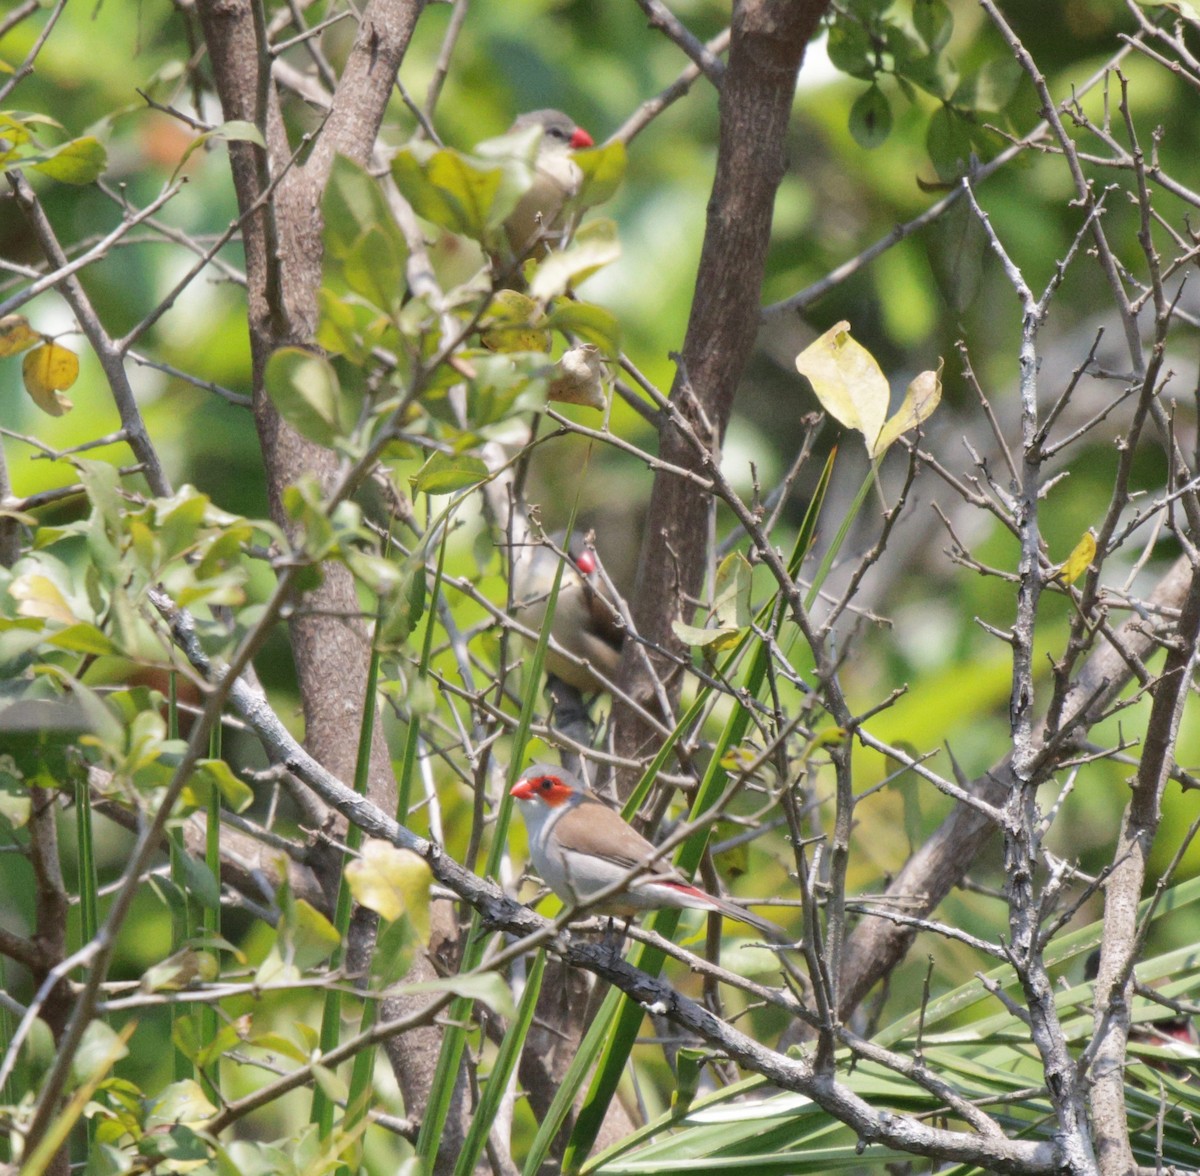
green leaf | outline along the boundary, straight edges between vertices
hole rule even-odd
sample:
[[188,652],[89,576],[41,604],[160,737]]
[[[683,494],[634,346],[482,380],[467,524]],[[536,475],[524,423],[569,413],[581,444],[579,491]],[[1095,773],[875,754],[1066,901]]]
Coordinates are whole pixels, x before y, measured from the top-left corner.
[[147,1128],[159,1128],[172,1124],[200,1125],[217,1113],[217,1108],[207,1098],[198,1082],[193,1079],[185,1079],[168,1085],[159,1097],[151,1104],[146,1124]]
[[1141,7],[1152,8],[1163,8],[1169,11],[1177,13],[1186,20],[1200,26],[1200,9],[1186,0],[1135,0]]
[[71,141],[58,148],[50,155],[29,164],[33,169],[55,180],[73,185],[84,185],[94,182],[103,172],[107,164],[107,154],[102,144],[94,137],[86,136]]
[[400,575],[395,588],[384,608],[383,615],[376,636],[376,641],[381,649],[397,649],[404,643],[424,615],[426,596],[426,574],[423,560],[411,555],[400,565]]
[[944,103],[931,117],[926,138],[926,148],[937,173],[943,181],[953,181],[965,174],[973,149],[969,124],[962,114],[949,104]]
[[886,141],[892,129],[893,119],[890,104],[878,85],[873,85],[852,104],[849,117],[849,128],[852,136],[861,147],[869,149],[879,146]]
[[286,945],[290,962],[303,973],[327,959],[340,942],[337,932],[327,918],[302,899],[295,899],[280,925],[279,935]]
[[555,299],[545,320],[546,327],[576,336],[582,340],[596,345],[608,356],[619,355],[621,335],[619,322],[613,313],[597,305],[566,298]]
[[884,31],[885,48],[892,55],[897,77],[905,79],[939,99],[947,100],[958,82],[956,70],[946,57],[929,51],[923,42],[898,25],[887,25]]
[[565,250],[550,252],[537,268],[530,285],[530,294],[539,301],[548,302],[584,280],[599,269],[620,257],[620,246],[614,222],[606,219],[597,219],[588,222],[577,231],[571,245]]
[[349,289],[389,314],[398,311],[407,287],[405,273],[406,251],[397,247],[392,235],[377,227],[370,227],[355,243],[345,256],[342,267],[343,276]]
[[966,198],[960,198],[927,231],[926,238],[929,260],[938,287],[948,306],[960,314],[973,303],[980,289],[988,246],[986,231]]
[[866,29],[860,22],[838,12],[830,27],[826,45],[829,58],[835,68],[853,77],[872,81],[876,75],[875,58],[870,37]]
[[90,623],[79,622],[61,630],[46,639],[47,644],[70,651],[98,656],[110,655],[119,652],[118,648],[106,634]]
[[191,485],[184,485],[171,498],[155,500],[154,515],[156,522],[155,535],[165,559],[174,559],[191,549],[195,542],[200,528],[205,522],[210,504],[209,498]]
[[239,141],[250,142],[265,150],[265,142],[261,133],[254,124],[244,120],[230,120],[194,138],[181,158],[173,174],[173,179],[177,176],[193,153],[210,140]]
[[372,979],[384,987],[397,983],[409,972],[413,959],[422,941],[410,918],[402,917],[380,929],[371,960],[370,968]]
[[243,812],[254,801],[254,792],[245,782],[238,778],[223,759],[202,759],[197,761],[193,773],[186,786],[187,802],[199,808],[207,808],[213,787],[217,789],[225,806],[235,812]]
[[690,646],[700,648],[712,647],[715,651],[725,648],[739,639],[741,631],[735,626],[722,626],[707,628],[696,627],[677,620],[672,622],[672,630],[681,641]]
[[295,347],[284,347],[275,351],[267,361],[265,383],[268,394],[285,421],[304,437],[319,444],[331,447],[350,432],[354,419],[333,366],[324,358],[310,351]]
[[364,235],[391,218],[377,182],[364,168],[340,154],[334,160],[322,200],[323,238],[327,256],[344,257]]
[[18,829],[27,824],[31,809],[31,797],[23,775],[11,755],[0,755],[0,819],[7,823],[10,829]]
[[914,0],[913,9],[914,26],[924,41],[930,53],[935,54],[941,51],[947,44],[953,32],[953,17],[944,0]]
[[515,1014],[515,1006],[511,992],[503,977],[493,971],[471,975],[455,975],[424,982],[403,985],[398,991],[406,994],[451,992],[458,996],[481,1001],[501,1016],[511,1019]]
[[530,132],[506,137],[503,147],[499,139],[477,148],[478,153],[497,152],[494,158],[469,156],[447,148],[438,149],[424,142],[415,143],[395,155],[392,164],[392,176],[401,192],[420,216],[450,231],[485,241],[510,213],[534,181],[531,164],[520,157],[522,150],[535,149],[541,128],[530,128]]
[[202,906],[210,910],[218,910],[220,906],[220,884],[212,871],[204,861],[195,857],[188,853],[180,853],[177,859],[182,869],[188,894],[200,902]]
[[572,158],[584,174],[578,191],[569,203],[571,209],[581,211],[606,201],[613,195],[623,180],[627,165],[627,151],[624,143],[615,141],[602,147],[573,151]]
[[1004,110],[1012,100],[1025,74],[1020,64],[1013,56],[996,57],[987,62],[972,76],[964,80],[957,88],[951,98],[954,105],[975,111],[987,113],[998,113]]
[[449,454],[435,451],[416,474],[409,479],[413,495],[424,493],[432,495],[446,494],[478,484],[486,479],[490,472],[483,460],[470,454]]
[[128,1055],[128,1049],[117,1033],[102,1021],[92,1020],[86,1027],[71,1063],[71,1073],[73,1081],[76,1085],[98,1079],[118,1060]]
[[714,597],[711,613],[720,624],[748,627],[752,622],[751,595],[753,570],[744,555],[735,550],[724,558],[717,569]]

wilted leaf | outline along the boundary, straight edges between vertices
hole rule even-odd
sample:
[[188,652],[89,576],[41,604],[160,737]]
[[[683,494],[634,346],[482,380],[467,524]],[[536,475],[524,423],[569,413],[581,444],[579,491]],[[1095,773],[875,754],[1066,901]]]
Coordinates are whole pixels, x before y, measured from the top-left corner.
[[20,314],[10,314],[0,318],[0,358],[12,356],[37,344],[42,338],[40,333],[32,329],[27,319]]
[[429,938],[429,895],[431,875],[428,865],[415,854],[378,839],[369,839],[364,844],[359,858],[346,866],[345,877],[356,900],[390,921],[406,914],[425,940]]
[[598,348],[593,344],[583,344],[566,351],[551,371],[547,391],[548,400],[584,405],[599,410],[604,408],[607,403],[603,384],[603,361]]
[[808,378],[822,407],[844,426],[862,432],[869,451],[879,435],[886,416],[890,395],[887,381],[873,356],[850,336],[848,322],[841,321],[800,352],[795,361],[798,371]]
[[48,341],[26,353],[22,367],[25,387],[38,407],[52,416],[61,416],[73,407],[72,401],[60,394],[62,390],[70,387],[77,378],[79,370],[78,357],[68,349]]
[[908,385],[901,407],[883,426],[874,443],[868,445],[869,454],[873,459],[884,453],[899,436],[922,423],[933,413],[940,401],[941,393],[941,382],[940,377],[943,363],[940,359],[937,371],[923,371]]
[[1055,574],[1055,578],[1068,585],[1074,583],[1090,566],[1096,554],[1097,549],[1096,536],[1090,527],[1080,539],[1071,553]]

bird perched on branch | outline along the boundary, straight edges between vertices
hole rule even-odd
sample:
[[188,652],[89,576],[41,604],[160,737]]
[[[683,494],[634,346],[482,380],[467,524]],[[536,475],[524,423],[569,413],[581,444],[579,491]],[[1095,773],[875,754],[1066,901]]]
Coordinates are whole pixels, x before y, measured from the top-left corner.
[[[597,553],[581,536],[575,535],[567,546],[568,563],[564,567],[554,612],[551,634],[555,644],[547,647],[544,669],[583,693],[596,693],[607,688],[596,673],[611,681],[617,674],[625,632],[620,613],[605,589]],[[560,557],[552,546],[529,544],[513,554],[514,616],[526,627],[538,633],[545,624],[549,598]],[[558,535],[555,540],[560,546],[564,536]]]
[[645,871],[630,878],[624,888],[599,902],[594,910],[627,919],[643,911],[665,908],[692,909],[719,913],[748,925],[775,942],[790,942],[784,930],[734,904],[692,885],[668,863],[655,858],[655,846],[584,786],[574,774],[554,766],[539,764],[530,767],[512,789],[528,830],[531,859],[541,878],[565,903],[578,904],[625,878],[638,864],[646,864]]
[[572,157],[573,150],[594,146],[593,138],[565,114],[552,108],[522,114],[513,123],[510,133],[537,126],[541,128],[542,134],[535,163],[535,179],[504,224],[510,247],[517,258],[544,255],[547,246],[564,227],[560,219],[566,202],[579,193],[584,174]]

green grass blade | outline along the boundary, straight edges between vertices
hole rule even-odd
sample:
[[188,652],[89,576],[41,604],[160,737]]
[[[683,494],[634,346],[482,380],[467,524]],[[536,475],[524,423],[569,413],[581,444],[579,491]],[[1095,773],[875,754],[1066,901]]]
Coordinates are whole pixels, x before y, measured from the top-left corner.
[[[593,1147],[644,1018],[644,1010],[624,997],[564,1156],[564,1172],[576,1171]],[[718,801],[728,783],[728,771],[721,765],[728,751],[741,743],[749,723],[749,711],[740,706],[733,709],[718,740],[688,817],[695,821]],[[744,688],[751,697],[757,697],[765,679],[770,652],[768,646],[750,631],[728,656],[721,670],[722,676],[730,672],[747,644],[752,650],[750,663],[745,674]],[[809,548],[832,465],[832,454],[819,487],[794,545],[788,568],[795,573]],[[701,828],[682,844],[674,862],[689,877],[698,867],[708,839],[708,828]],[[654,975],[660,970],[663,960],[661,953],[639,948],[630,953],[630,963]],[[646,925],[669,939],[677,925],[679,912],[667,910],[655,912]],[[691,724],[712,688],[705,686],[670,738],[669,745]],[[770,602],[760,610],[760,621],[765,620],[773,606]],[[666,747],[659,758],[665,758]]]
[[531,965],[516,1017],[508,1028],[483,1091],[454,1171],[454,1176],[471,1176],[487,1141],[489,1131],[512,1073],[520,1057],[535,1011],[545,965],[545,951],[538,951]]
[[[360,795],[366,795],[369,778],[371,748],[373,740],[376,708],[375,701],[381,658],[378,649],[373,647],[367,671],[354,778],[354,789]],[[322,1055],[331,1051],[339,1045],[341,1028],[342,992],[332,987],[326,990],[319,1041]],[[331,956],[330,968],[335,971],[344,961],[352,908],[352,895],[344,877],[340,875],[333,924],[339,936],[339,944]],[[336,1106],[318,1082],[314,1088],[309,1120],[317,1124],[319,1137],[326,1140],[332,1132]],[[351,823],[347,829],[346,842],[349,851],[356,851],[362,843],[362,830]],[[350,1106],[356,1105],[351,1094]]]
[[523,1169],[523,1176],[536,1176],[545,1160],[554,1139],[571,1109],[576,1097],[607,1038],[624,997],[618,989],[611,989],[606,995],[597,1014],[589,1027],[537,1132]]
[[[505,848],[512,809],[510,789],[518,778],[540,689],[543,665],[564,568],[559,563],[547,604],[546,618],[532,657],[517,724],[513,737],[510,763],[494,825],[485,867],[485,877],[496,877]],[[465,1046],[468,1023],[475,1003],[469,997],[457,997],[447,1013],[447,1025],[416,1147],[417,1155],[428,1170],[433,1171]],[[472,917],[460,966],[461,973],[472,970],[480,964],[488,936],[476,911]],[[573,527],[578,501],[577,494],[568,523],[568,535]]]

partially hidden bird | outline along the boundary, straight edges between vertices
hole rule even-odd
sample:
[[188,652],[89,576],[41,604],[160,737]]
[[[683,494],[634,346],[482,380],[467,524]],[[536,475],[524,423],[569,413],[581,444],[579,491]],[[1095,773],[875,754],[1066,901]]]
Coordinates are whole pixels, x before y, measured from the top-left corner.
[[540,126],[542,133],[534,166],[534,181],[505,221],[505,229],[509,244],[516,257],[541,256],[563,231],[562,214],[566,203],[579,192],[584,174],[572,157],[573,151],[595,145],[591,135],[560,110],[542,109],[523,114],[513,122],[510,133]]
[[655,858],[656,848],[569,771],[548,764],[534,764],[510,790],[518,804],[528,831],[530,856],[539,876],[566,904],[580,904],[626,877],[639,864],[647,865],[644,872],[631,876],[623,888],[594,905],[597,912],[628,919],[644,911],[665,908],[690,909],[719,913],[751,927],[777,943],[791,942],[784,929],[736,905],[691,884],[668,862]]
[[[608,689],[598,675],[612,682],[618,669],[625,632],[619,611],[606,590],[597,553],[581,535],[574,535],[566,547],[568,561],[564,566],[550,631],[554,644],[547,647],[545,670],[587,695]],[[536,633],[545,625],[549,599],[560,557],[550,545],[529,543],[515,550],[513,561],[514,615],[523,626]],[[564,536],[558,534],[554,540],[561,549]]]

